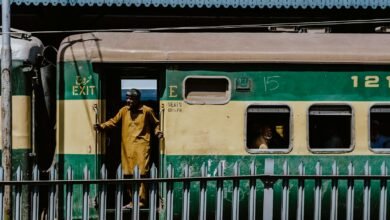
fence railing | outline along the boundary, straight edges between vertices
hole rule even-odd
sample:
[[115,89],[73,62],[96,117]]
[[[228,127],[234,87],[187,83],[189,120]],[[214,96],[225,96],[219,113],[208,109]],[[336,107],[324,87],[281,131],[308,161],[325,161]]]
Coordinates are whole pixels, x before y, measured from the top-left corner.
[[[354,166],[351,162],[345,169],[349,170],[347,175],[339,175],[339,168],[335,161],[332,165],[332,175],[322,175],[322,165],[318,162],[315,167],[315,175],[305,175],[305,165],[301,162],[298,168],[298,175],[291,175],[289,166],[286,160],[283,165],[281,174],[274,174],[275,164],[273,159],[266,159],[264,165],[264,173],[259,174],[256,170],[256,165],[253,160],[249,166],[249,175],[240,175],[240,164],[236,162],[233,167],[232,175],[225,176],[224,163],[220,162],[215,176],[207,176],[207,167],[204,163],[199,171],[200,176],[191,175],[191,165],[187,164],[183,166],[182,177],[175,177],[173,165],[168,165],[165,178],[158,178],[158,172],[156,167],[152,165],[149,178],[141,178],[137,166],[134,170],[133,179],[124,179],[121,167],[117,168],[116,179],[107,179],[107,170],[103,164],[100,170],[100,178],[91,180],[88,166],[83,169],[83,179],[73,179],[74,171],[69,167],[66,172],[66,179],[58,180],[57,167],[51,167],[49,180],[40,180],[38,168],[34,166],[32,172],[32,180],[23,180],[20,166],[17,170],[15,181],[4,181],[3,169],[0,167],[0,210],[3,210],[3,189],[5,185],[13,185],[13,198],[14,220],[22,219],[22,202],[31,202],[29,219],[35,220],[41,219],[40,206],[41,186],[47,186],[48,196],[47,219],[75,219],[74,210],[75,206],[81,207],[81,215],[77,217],[85,220],[94,218],[103,220],[108,218],[107,208],[108,186],[112,184],[115,188],[115,197],[114,219],[121,220],[126,212],[134,220],[140,219],[140,209],[149,220],[157,220],[159,215],[167,219],[195,219],[204,220],[209,218],[211,213],[216,220],[226,219],[226,215],[233,220],[239,219],[244,216],[251,220],[262,218],[268,220],[275,219],[275,210],[279,212],[278,217],[283,220],[292,219],[321,219],[325,200],[324,190],[331,190],[326,201],[330,203],[330,210],[325,210],[331,220],[338,219],[341,211],[347,220],[354,219],[357,208],[362,208],[362,215],[357,219],[371,219],[372,208],[371,203],[374,199],[378,200],[379,207],[377,215],[380,220],[388,219],[387,208],[387,183],[390,179],[386,163],[382,162],[380,175],[371,175],[371,168],[368,162],[364,165],[364,175],[355,175]],[[139,186],[142,182],[148,185],[149,204],[147,209],[141,209],[138,195],[139,191]],[[133,208],[129,210],[123,210],[123,197],[127,184],[132,187],[132,198]],[[311,187],[314,201],[310,206],[313,210],[308,211],[305,197],[306,187]],[[361,203],[356,204],[356,192],[355,185],[357,181],[363,182]],[[372,190],[371,185],[374,180],[380,183],[378,196],[372,197]],[[22,201],[22,188],[28,186],[29,201]],[[93,185],[97,203],[95,208],[91,203],[91,189]],[[340,205],[340,192],[345,197],[342,211]],[[346,189],[340,191],[340,182],[346,183]],[[208,192],[212,192],[214,201],[210,201]],[[81,191],[74,191],[75,186],[81,187]],[[77,192],[80,199],[76,201],[74,197]],[[258,216],[260,202],[262,216]],[[295,211],[290,210],[291,200]],[[194,193],[198,194],[195,201],[193,197]],[[180,204],[180,211],[174,209]],[[263,197],[258,198],[260,190]],[[59,210],[63,210],[63,214],[59,215]],[[323,185],[326,180],[330,185]],[[275,188],[276,182],[281,187]],[[0,220],[4,219],[1,211]],[[189,213],[196,213],[195,217]],[[211,207],[208,203],[214,203]],[[294,213],[294,217],[288,215]],[[312,216],[304,216],[308,213]],[[278,199],[273,198],[278,195]],[[62,198],[63,203],[59,202]]]

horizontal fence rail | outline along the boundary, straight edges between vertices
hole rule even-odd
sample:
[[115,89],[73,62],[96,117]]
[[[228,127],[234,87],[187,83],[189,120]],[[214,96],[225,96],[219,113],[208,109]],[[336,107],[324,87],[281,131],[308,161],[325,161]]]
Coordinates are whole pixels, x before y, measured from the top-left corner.
[[[209,167],[205,164],[196,169],[189,164],[185,164],[179,168],[169,164],[164,172],[166,177],[158,177],[159,172],[156,166],[152,164],[148,178],[141,177],[139,167],[135,167],[133,176],[128,179],[124,177],[121,165],[117,170],[115,179],[108,179],[107,167],[103,165],[98,173],[98,178],[91,178],[91,171],[86,165],[81,172],[82,179],[74,179],[75,171],[71,167],[67,168],[63,179],[58,178],[58,168],[54,165],[50,170],[48,180],[40,180],[40,173],[37,166],[33,166],[31,180],[23,180],[23,174],[20,167],[16,170],[16,179],[12,181],[4,181],[3,170],[0,166],[0,210],[3,210],[3,191],[5,185],[11,185],[13,189],[13,219],[22,219],[23,208],[22,204],[28,202],[30,206],[28,219],[42,219],[42,210],[45,210],[46,219],[102,219],[131,219],[135,220],[142,219],[156,220],[160,218],[167,219],[180,219],[184,220],[193,219],[205,220],[211,217],[215,219],[242,219],[242,215],[249,220],[260,219],[300,219],[329,219],[333,220],[342,219],[388,219],[387,206],[387,184],[390,179],[386,162],[381,163],[379,174],[372,175],[372,166],[366,161],[362,174],[356,175],[356,168],[352,162],[345,167],[340,167],[335,161],[331,164],[324,164],[317,162],[314,167],[309,168],[302,162],[292,170],[287,160],[282,163],[275,163],[274,159],[265,159],[259,167],[254,160],[246,164],[246,174],[242,174],[243,163],[236,162],[229,166],[222,160],[215,168],[214,174],[210,174]],[[145,185],[148,203],[143,207],[139,197],[141,183]],[[111,202],[114,207],[111,211],[108,204],[108,196],[115,198]],[[124,197],[128,193],[131,201],[124,202]],[[47,199],[46,208],[41,203],[42,199]],[[30,195],[27,198],[21,195],[26,192]],[[0,211],[0,219],[3,219],[3,211]],[[115,188],[110,195],[109,187]],[[75,208],[79,206],[79,211],[75,214]],[[329,174],[324,174],[326,169]],[[42,189],[46,190],[44,195]]]

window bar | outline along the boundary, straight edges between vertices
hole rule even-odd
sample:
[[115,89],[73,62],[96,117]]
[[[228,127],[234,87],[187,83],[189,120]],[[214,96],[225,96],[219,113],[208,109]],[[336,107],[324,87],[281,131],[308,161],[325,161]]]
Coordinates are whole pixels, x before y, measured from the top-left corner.
[[[331,207],[331,215],[330,219],[333,220],[337,220],[338,210],[337,211],[338,205],[338,179],[332,179],[332,190]],[[333,176],[337,176],[339,172],[338,173],[338,168],[337,163],[335,160],[334,163],[332,165],[332,174]]]
[[[168,220],[172,220],[173,218],[173,182],[168,182],[167,185],[167,196],[166,194],[167,202],[166,219]],[[174,176],[174,172],[173,168],[171,164],[169,164],[167,168],[167,178],[173,178]]]
[[[264,182],[264,191],[263,198],[264,196],[263,203],[263,220],[272,220],[273,218],[273,180],[271,179],[266,179]],[[264,174],[267,175],[273,175],[274,173],[274,160],[272,159],[266,159],[265,162]]]
[[[347,216],[346,220],[353,220],[354,214],[354,180],[352,179],[348,179],[347,183],[348,187],[347,194]],[[348,174],[349,176],[353,176],[354,174],[354,167],[352,162],[350,162],[348,166]]]
[[[282,184],[283,191],[282,194],[282,207],[281,220],[288,220],[289,218],[289,179],[285,178],[287,179],[283,179]],[[286,159],[283,165],[283,172],[284,176],[288,176],[289,174],[289,167],[288,162]]]
[[[239,188],[240,184],[240,180],[238,179],[234,180],[233,181],[233,196],[232,203],[233,201],[232,208],[232,220],[239,220],[239,202],[240,190]],[[240,174],[240,164],[237,162],[235,162],[233,169],[233,175],[235,176],[239,176]]]
[[[190,187],[190,183],[189,181],[185,181],[184,183],[183,181],[183,199],[182,216],[182,220],[187,220],[189,219],[190,205],[189,207],[190,201],[190,192],[189,194]],[[190,170],[188,164],[185,164],[183,169],[184,177],[186,178],[190,177]]]
[[[132,185],[132,198],[133,202],[132,217],[133,220],[139,220],[140,199],[139,196],[140,188],[140,184],[136,182],[135,181]],[[138,166],[137,164],[134,168],[133,179],[138,180],[136,179],[140,179],[140,171]]]
[[[371,192],[370,187],[371,189],[371,184],[370,179],[365,179],[364,182],[364,208],[363,219],[365,220],[369,220],[370,218],[370,204]],[[371,174],[371,168],[368,161],[367,161],[365,165],[364,170],[366,176],[370,176]]]
[[[3,220],[4,216],[4,203],[3,205],[4,197],[4,186],[2,186],[4,185],[0,186],[0,220]],[[0,181],[4,181],[4,171],[3,167],[0,167]]]
[[[153,183],[150,183],[149,198],[149,220],[156,220],[156,215],[157,209],[156,211],[157,203],[157,185],[155,182],[151,182]],[[150,170],[150,177],[153,179],[157,178],[157,175],[158,171],[154,163],[153,163]]]
[[[103,183],[101,186],[99,194],[99,220],[105,220],[106,218],[107,197],[107,185]],[[103,180],[107,179],[107,170],[105,164],[103,164],[100,171],[100,178]]]
[[[317,220],[321,220],[321,211],[322,195],[321,197],[322,189],[322,180],[320,179],[316,179],[315,182],[315,195],[314,214],[314,219]],[[322,174],[322,168],[320,163],[319,160],[316,164],[315,168],[316,170],[316,176],[320,177]]]
[[[21,195],[22,189],[22,185],[16,185],[15,188],[15,218],[13,219],[18,220],[22,219],[21,218],[21,214],[22,208],[21,209],[22,200]],[[16,173],[16,180],[18,181],[22,181],[22,172],[20,166],[18,166]]]
[[[31,219],[34,220],[38,220],[39,212],[39,186],[35,185],[32,188],[32,196],[31,198],[32,202],[31,215]],[[33,181],[35,182],[39,181],[39,173],[38,166],[35,164],[33,168],[32,177]]]
[[[382,220],[386,220],[387,212],[387,179],[382,179],[381,182],[381,187],[380,200],[380,204],[379,219]],[[383,162],[381,166],[381,175],[383,176],[387,176],[388,174],[388,169],[386,163],[387,162]]]
[[[73,204],[73,185],[71,184],[67,184],[66,187],[66,219],[68,220],[72,220],[73,218],[72,214]],[[71,167],[68,167],[67,172],[67,180],[73,180],[73,171]]]
[[[250,189],[249,194],[249,220],[255,220],[256,218],[256,180],[257,179],[253,178],[249,180],[249,185]],[[253,160],[250,165],[250,175],[252,176],[256,175],[256,164],[254,160]]]
[[[199,214],[199,220],[206,220],[206,216],[207,208],[206,210],[207,204],[207,181],[203,180],[200,180],[200,189]],[[201,175],[202,177],[206,177],[207,175],[207,167],[204,162],[201,167]]]
[[[83,184],[83,220],[89,220],[89,203],[88,205],[89,197],[89,184]],[[83,170],[83,179],[85,180],[89,180],[90,178],[90,173],[88,168],[87,165],[86,165]]]
[[[56,186],[55,184],[51,184],[49,188],[49,207],[48,214],[49,220],[54,220],[55,218],[55,210],[56,192]],[[53,165],[50,170],[50,180],[52,181],[56,180],[56,167],[57,166]]]
[[[303,220],[304,218],[304,179],[299,179],[298,182],[298,196],[297,213],[297,220]],[[303,162],[301,162],[298,168],[299,172],[299,175],[304,176],[305,174],[305,170]]]
[[[217,188],[216,207],[216,214],[215,219],[218,220],[222,220],[223,218],[223,180],[217,180]],[[217,176],[221,176],[220,177],[224,176],[224,170],[223,161],[220,161],[218,165],[217,172]]]
[[[118,183],[116,186],[116,191],[115,214],[115,219],[118,220],[122,220],[122,215],[123,197],[123,185],[122,183]],[[123,174],[122,167],[120,164],[117,169],[116,175],[116,179],[123,179]]]

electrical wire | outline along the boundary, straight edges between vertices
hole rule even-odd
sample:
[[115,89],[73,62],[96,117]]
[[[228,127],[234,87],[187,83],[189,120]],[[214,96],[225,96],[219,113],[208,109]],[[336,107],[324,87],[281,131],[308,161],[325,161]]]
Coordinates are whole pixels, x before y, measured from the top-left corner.
[[201,26],[174,27],[143,28],[129,28],[107,29],[89,29],[67,30],[51,30],[47,31],[43,30],[35,31],[29,31],[26,33],[35,34],[47,34],[70,33],[74,33],[97,32],[152,32],[165,31],[204,30],[213,30],[236,29],[263,28],[272,27],[270,26],[279,27],[294,27],[299,26],[303,27],[314,26],[328,26],[343,25],[366,24],[375,24],[390,25],[390,18],[384,18],[380,19],[370,19],[348,20],[340,20],[320,21],[298,22],[275,23],[253,24],[227,25]]

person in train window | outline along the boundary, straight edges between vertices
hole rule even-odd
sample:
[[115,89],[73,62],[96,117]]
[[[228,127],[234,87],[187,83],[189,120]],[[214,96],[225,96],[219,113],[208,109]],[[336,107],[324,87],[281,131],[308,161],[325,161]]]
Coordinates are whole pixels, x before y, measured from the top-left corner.
[[[99,131],[102,131],[114,128],[121,122],[122,126],[121,139],[121,160],[123,172],[126,178],[130,178],[136,165],[139,167],[141,176],[144,176],[148,174],[150,163],[150,141],[152,133],[161,139],[164,136],[160,130],[159,121],[151,108],[140,103],[141,94],[139,90],[135,89],[132,89],[126,92],[126,101],[127,105],[121,108],[117,114],[106,122],[94,125],[94,128]],[[140,207],[144,206],[146,199],[146,189],[144,184],[141,184],[139,191],[140,201]],[[123,208],[132,208],[132,201]],[[129,188],[130,199],[131,197],[131,192]]]
[[271,142],[271,140],[273,136],[273,132],[271,126],[267,124],[263,124],[265,125],[260,126],[258,135],[256,139],[254,141],[254,148],[263,149],[268,149]]
[[376,120],[373,120],[371,123],[371,148],[390,148],[390,137],[386,136],[382,134],[382,130],[380,122]]
[[276,149],[287,149],[289,146],[289,144],[287,140],[285,132],[285,127],[287,126],[280,124],[276,125],[275,124],[273,131],[272,129],[273,134],[269,145],[269,148]]

